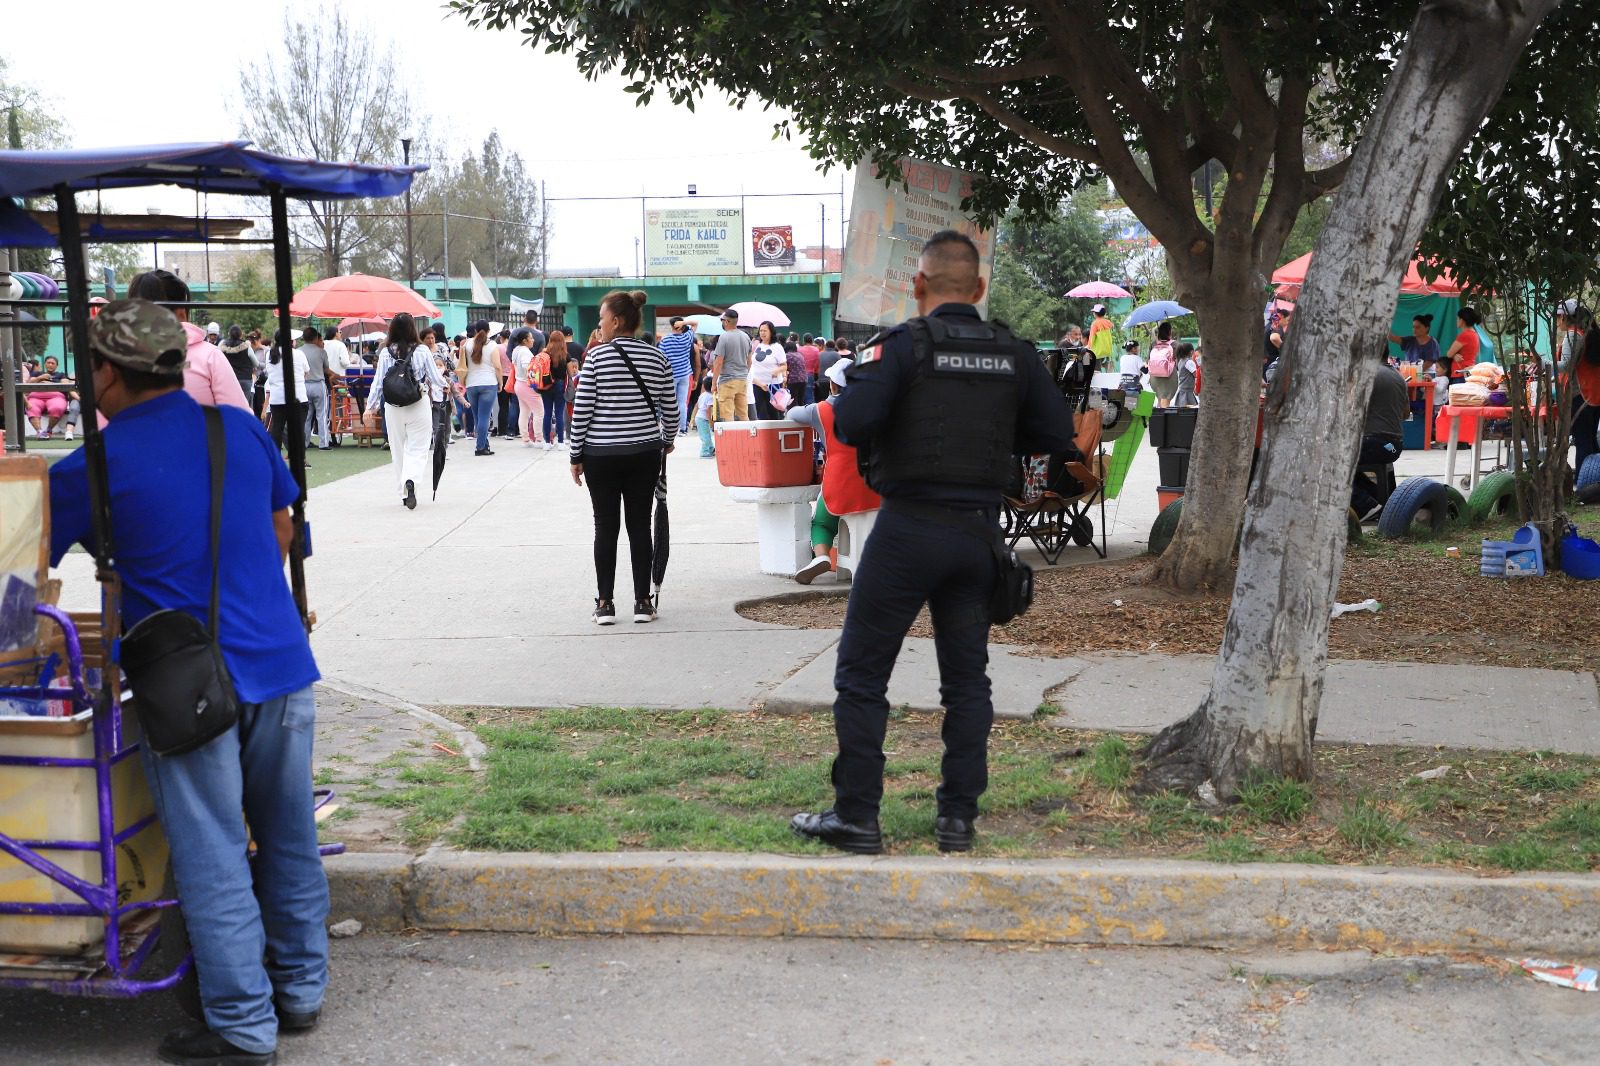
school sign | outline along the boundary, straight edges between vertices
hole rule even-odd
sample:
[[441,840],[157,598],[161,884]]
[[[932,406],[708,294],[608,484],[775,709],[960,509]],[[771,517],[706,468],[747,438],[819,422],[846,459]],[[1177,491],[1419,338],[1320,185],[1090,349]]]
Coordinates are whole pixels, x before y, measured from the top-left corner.
[[743,211],[735,207],[688,207],[645,211],[644,274],[649,277],[713,276],[739,275],[745,272]]

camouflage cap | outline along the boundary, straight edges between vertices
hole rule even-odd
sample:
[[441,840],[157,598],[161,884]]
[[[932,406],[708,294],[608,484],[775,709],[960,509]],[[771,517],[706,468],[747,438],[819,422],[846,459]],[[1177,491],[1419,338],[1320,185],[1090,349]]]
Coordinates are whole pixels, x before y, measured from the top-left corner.
[[176,377],[181,376],[186,366],[187,337],[181,323],[171,311],[151,301],[136,298],[117,300],[102,306],[90,324],[89,337],[91,347],[109,361],[132,370]]

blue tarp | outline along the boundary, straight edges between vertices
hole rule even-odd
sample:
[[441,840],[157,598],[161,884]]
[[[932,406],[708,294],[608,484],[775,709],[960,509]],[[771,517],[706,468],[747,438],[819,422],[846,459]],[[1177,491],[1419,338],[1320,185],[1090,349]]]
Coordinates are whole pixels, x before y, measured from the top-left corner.
[[279,156],[249,148],[250,141],[240,141],[53,151],[0,151],[0,197],[26,197],[48,195],[62,182],[79,191],[167,184],[216,193],[266,195],[268,184],[280,184],[290,198],[315,200],[393,197],[402,194],[426,165],[386,166],[328,162]]

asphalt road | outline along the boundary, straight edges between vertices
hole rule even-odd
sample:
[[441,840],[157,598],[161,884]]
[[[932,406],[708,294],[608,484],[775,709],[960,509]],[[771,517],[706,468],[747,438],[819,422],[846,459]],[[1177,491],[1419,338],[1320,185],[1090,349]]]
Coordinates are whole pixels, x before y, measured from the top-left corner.
[[[1600,1036],[1600,996],[1558,989],[1478,963],[1315,953],[1253,956],[1192,950],[1039,948],[944,943],[641,937],[552,940],[523,935],[364,936],[335,943],[335,987],[318,1031],[282,1041],[280,1062],[301,1064],[419,1066],[486,1064],[861,1064],[865,1066],[1195,1063],[1565,1063],[1591,1059]],[[64,999],[33,993],[0,995],[0,1063],[111,1064],[151,1062],[161,1033],[184,1020],[165,996],[126,1002]]]

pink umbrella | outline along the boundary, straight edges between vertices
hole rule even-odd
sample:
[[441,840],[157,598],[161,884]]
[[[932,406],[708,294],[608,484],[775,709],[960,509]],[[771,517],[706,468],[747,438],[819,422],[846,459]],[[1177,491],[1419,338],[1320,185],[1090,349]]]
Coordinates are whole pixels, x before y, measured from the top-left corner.
[[350,317],[342,320],[338,323],[337,330],[341,333],[363,334],[372,330],[386,331],[388,323],[386,319],[381,317]]
[[1067,298],[1084,298],[1103,299],[1126,298],[1131,297],[1131,293],[1113,284],[1101,281],[1094,281],[1076,286],[1063,295]]
[[296,317],[359,318],[387,318],[401,312],[430,317],[438,317],[440,312],[438,308],[403,284],[384,278],[360,274],[353,274],[316,281],[296,294],[290,304],[290,314]]
[[790,318],[778,308],[770,304],[754,301],[735,303],[727,309],[737,314],[739,327],[754,327],[765,321],[770,321],[775,327],[788,327],[791,323]]

